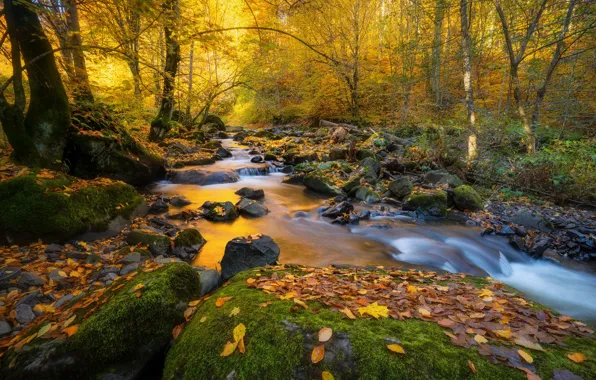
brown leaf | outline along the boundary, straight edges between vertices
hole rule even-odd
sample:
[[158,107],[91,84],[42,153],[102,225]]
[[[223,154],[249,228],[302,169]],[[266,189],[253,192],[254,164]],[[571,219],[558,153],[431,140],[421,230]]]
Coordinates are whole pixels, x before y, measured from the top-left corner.
[[468,364],[473,374],[476,374],[477,372],[477,371],[474,364],[471,360],[468,360]]
[[313,350],[311,354],[311,362],[315,364],[323,360],[325,353],[324,345],[317,345]]
[[173,330],[172,331],[172,335],[174,340],[178,339],[177,338],[180,334],[184,326],[184,323],[181,324],[176,326],[175,326]]
[[220,356],[226,357],[232,354],[236,349],[238,345],[238,342],[233,342],[228,341],[224,347],[224,348]]

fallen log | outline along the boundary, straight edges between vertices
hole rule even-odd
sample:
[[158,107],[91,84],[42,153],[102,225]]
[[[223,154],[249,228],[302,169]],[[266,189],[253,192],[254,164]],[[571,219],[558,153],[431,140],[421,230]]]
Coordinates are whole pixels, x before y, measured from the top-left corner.
[[341,123],[336,123],[321,119],[319,123],[319,127],[332,128],[338,128],[342,127],[348,129],[358,129],[358,127],[353,125]]

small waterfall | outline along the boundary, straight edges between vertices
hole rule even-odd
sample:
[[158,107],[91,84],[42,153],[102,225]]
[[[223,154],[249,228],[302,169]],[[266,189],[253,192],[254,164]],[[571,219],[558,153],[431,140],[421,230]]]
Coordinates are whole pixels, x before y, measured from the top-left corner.
[[281,172],[283,168],[274,166],[266,165],[268,166],[255,167],[251,167],[236,169],[235,171],[238,175],[243,176],[265,176],[271,173],[277,173]]
[[512,275],[513,271],[509,262],[505,256],[500,250],[499,253],[499,265],[501,269],[501,272],[504,276],[508,277]]

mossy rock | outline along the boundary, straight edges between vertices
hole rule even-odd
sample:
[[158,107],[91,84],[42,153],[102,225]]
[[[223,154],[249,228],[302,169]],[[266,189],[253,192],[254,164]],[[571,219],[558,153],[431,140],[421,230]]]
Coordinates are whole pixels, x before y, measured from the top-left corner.
[[202,211],[204,218],[213,221],[231,221],[237,219],[239,216],[239,212],[235,206],[232,202],[226,201],[228,202],[205,202],[202,207],[203,211]]
[[[172,336],[172,329],[184,321],[184,312],[189,301],[199,297],[201,287],[198,275],[192,267],[183,263],[171,263],[152,272],[146,273],[141,271],[120,289],[114,292],[109,289],[103,296],[110,299],[88,318],[84,319],[85,311],[78,312],[72,325],[80,324],[78,330],[71,338],[44,343],[36,339],[25,349],[18,352],[9,351],[0,370],[1,377],[7,379],[31,379],[100,378],[109,373],[114,373],[115,378],[136,378],[140,371],[153,357],[167,346]],[[134,288],[139,284],[145,285],[138,291],[142,294],[138,297]],[[8,362],[13,362],[12,368],[8,369]]]
[[446,216],[447,212],[447,196],[445,192],[441,190],[437,190],[429,193],[421,193],[411,194],[408,198],[404,208],[419,211],[426,215],[440,217]]
[[147,245],[148,249],[152,254],[156,256],[163,255],[168,255],[171,251],[171,241],[169,237],[162,234],[150,231],[138,229],[133,229],[127,236],[127,243],[130,245],[135,245],[140,244]]
[[368,187],[364,186],[359,186],[361,187],[358,187],[355,193],[355,198],[359,200],[363,201],[367,203],[376,203],[380,201],[381,199],[378,193],[375,192],[375,191]]
[[74,178],[59,174],[55,179],[38,179],[33,175],[29,175],[0,182],[0,230],[3,234],[2,239],[24,242],[41,239],[45,242],[63,241],[90,230],[102,231],[107,229],[111,221],[119,217],[130,218],[138,206],[142,204],[143,199],[132,186],[122,183],[115,183],[91,186],[74,191],[61,190],[71,184]]
[[359,161],[370,157],[374,158],[375,157],[375,153],[372,150],[368,149],[361,149],[356,152],[356,157]]
[[[226,287],[221,288],[199,307],[194,317],[168,352],[163,379],[226,379],[232,372],[235,379],[320,379],[322,371],[328,371],[337,379],[509,379],[526,379],[525,372],[502,365],[490,363],[475,347],[465,348],[454,345],[437,323],[413,319],[402,321],[390,318],[372,319],[358,318],[351,321],[342,314],[314,301],[308,301],[308,310],[297,306],[291,299],[281,300],[273,295],[247,286],[247,278],[257,278],[255,269],[237,274]],[[585,378],[591,378],[596,368],[592,360],[577,365],[565,356],[571,352],[582,352],[589,357],[596,355],[596,340],[587,338],[583,339],[567,339],[564,346],[547,345],[546,352],[531,351],[539,375],[546,379],[551,378],[553,369],[566,369]],[[243,355],[237,351],[227,357],[220,356],[227,341],[233,341],[233,330],[240,322],[246,326],[244,341],[246,351]],[[322,327],[333,328],[333,337],[325,345],[325,359],[316,365],[311,362],[311,352],[318,343],[317,334]],[[397,338],[405,351],[405,355],[398,355],[387,350],[387,344],[394,343]],[[215,304],[219,297],[233,297],[219,308]],[[477,373],[472,374],[468,361],[473,363]],[[233,317],[229,315],[237,307],[240,313]],[[260,270],[261,275],[271,275],[270,270]],[[284,277],[284,273],[276,270],[280,279]],[[305,272],[292,272],[301,275]]]
[[410,194],[413,188],[412,184],[408,178],[404,176],[399,176],[396,180],[392,181],[389,185],[389,189],[392,194],[398,199],[402,199]]
[[342,193],[329,178],[325,176],[323,172],[316,170],[309,173],[304,177],[303,182],[306,187],[316,192],[328,195],[338,195]]
[[463,211],[467,210],[474,211],[478,211],[483,209],[483,202],[480,196],[473,187],[467,185],[463,185],[458,187],[453,190],[453,200],[457,208]]
[[206,240],[197,229],[192,228],[188,228],[179,232],[175,237],[174,242],[176,247],[198,247],[197,250],[205,244]]

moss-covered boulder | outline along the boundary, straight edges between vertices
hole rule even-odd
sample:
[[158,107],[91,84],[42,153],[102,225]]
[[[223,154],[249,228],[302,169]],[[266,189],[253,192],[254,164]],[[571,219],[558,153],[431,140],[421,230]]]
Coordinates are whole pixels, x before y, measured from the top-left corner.
[[413,185],[407,177],[403,176],[400,176],[389,184],[389,189],[393,196],[394,196],[398,199],[402,199],[409,195],[413,189]]
[[355,193],[355,198],[359,200],[363,201],[367,203],[375,203],[379,202],[381,198],[380,197],[378,193],[377,193],[372,189],[368,187],[364,186],[359,186],[361,187],[358,187]]
[[197,250],[201,248],[206,242],[205,238],[201,234],[197,229],[193,228],[189,228],[181,231],[175,236],[174,242],[176,247],[199,247],[195,249]]
[[113,109],[108,106],[99,104],[79,105],[73,108],[72,117],[72,125],[69,131],[69,137],[65,152],[65,162],[73,175],[85,178],[93,178],[97,176],[102,176],[111,178],[135,185],[144,185],[165,177],[165,161],[132,136],[122,124]]
[[364,179],[368,182],[372,184],[376,183],[378,179],[380,174],[381,166],[379,162],[375,158],[371,157],[367,157],[362,161],[361,166],[359,171]]
[[432,184],[443,184],[447,185],[452,188],[454,188],[463,185],[463,181],[456,175],[448,172],[444,170],[434,170],[426,173],[424,177],[425,182]]
[[127,243],[130,245],[137,245],[139,244],[146,245],[148,249],[153,255],[157,256],[161,255],[165,256],[171,253],[171,241],[169,237],[157,232],[147,230],[137,229],[133,229],[127,236]]
[[[93,302],[87,308],[106,302],[87,319],[85,306],[74,313],[75,318],[70,324],[79,326],[77,332],[69,338],[49,341],[37,338],[20,351],[9,351],[3,361],[0,370],[0,377],[4,379],[90,379],[101,378],[112,372],[111,378],[136,378],[149,361],[166,347],[172,336],[172,329],[184,321],[184,312],[189,301],[199,297],[201,287],[198,275],[192,267],[183,263],[171,263],[151,272],[146,273],[141,270],[128,282],[116,281],[111,288],[100,297],[97,303]],[[114,291],[121,284],[125,285]]]
[[483,202],[480,196],[473,187],[467,185],[463,185],[458,187],[453,190],[453,200],[457,208],[463,211],[468,210],[473,211],[477,211],[483,209]]
[[110,223],[119,217],[127,219],[135,215],[135,210],[144,203],[143,199],[132,186],[119,182],[111,182],[93,185],[75,190],[68,190],[75,178],[57,174],[50,178],[31,174],[0,182],[0,241],[15,242],[24,242],[41,239],[45,242],[63,241],[90,230],[103,231],[110,227]]
[[[344,297],[318,303],[319,295],[334,291],[333,283],[337,281],[352,281],[353,277],[365,278],[377,287],[382,286],[397,299],[378,298],[378,303],[386,305],[402,302],[417,302],[421,296],[414,294],[408,297],[406,290],[399,287],[404,278],[413,278],[403,272],[394,272],[390,275],[372,271],[343,271],[289,266],[249,270],[236,275],[226,287],[221,288],[197,309],[194,317],[168,352],[164,372],[164,380],[207,379],[320,379],[324,370],[331,373],[335,379],[527,379],[523,371],[502,364],[508,359],[496,356],[492,359],[481,354],[472,334],[466,334],[465,327],[461,333],[474,343],[468,348],[457,346],[446,333],[453,335],[452,330],[442,328],[438,322],[421,316],[415,309],[404,312],[401,318],[397,312],[376,319],[356,311],[360,306],[346,292],[353,291],[354,297],[363,301],[361,305],[370,304],[375,295],[358,295],[357,290],[366,284],[362,282],[352,288],[342,287]],[[589,358],[596,354],[596,341],[592,338],[569,338],[563,346],[542,344],[545,351],[533,351],[523,347],[509,345],[503,346],[491,335],[491,346],[504,348],[524,367],[516,350],[521,349],[530,352],[534,359],[533,367],[542,378],[551,379],[555,369],[568,370],[586,379],[591,378],[596,368],[592,360],[577,365],[566,357],[568,353],[581,352]],[[487,281],[481,278],[450,280],[449,285],[464,289],[475,299]],[[233,331],[240,323],[246,327],[243,342],[246,351],[242,354],[238,348],[228,356],[221,355],[227,342],[234,342]],[[433,283],[427,276],[421,276],[422,281],[416,283],[417,292],[421,291],[420,287],[450,289],[444,282]],[[314,365],[311,359],[313,347],[324,344],[324,358]],[[323,327],[332,329],[331,339],[324,343],[319,343],[318,334]],[[354,302],[352,320],[340,310],[345,302]],[[393,353],[387,346],[398,343],[404,350],[404,354]],[[256,289],[266,284],[258,284],[266,277],[278,286]],[[292,294],[292,285],[297,281],[308,285]],[[332,278],[324,286],[319,284],[322,276]],[[219,308],[216,304],[221,297],[228,300]],[[463,308],[461,313],[472,314],[477,310]],[[431,308],[441,308],[445,307],[433,302]],[[451,324],[446,317],[445,325]],[[474,283],[483,284],[477,288]]]
[[356,158],[359,160],[363,160],[370,157],[373,158],[375,157],[375,153],[372,150],[368,149],[361,149],[356,152]]
[[328,195],[338,195],[342,193],[336,186],[323,172],[315,170],[309,173],[304,177],[303,182],[306,187],[316,192]]
[[420,211],[422,213],[430,216],[443,217],[447,215],[447,196],[445,192],[441,190],[438,190],[426,193],[419,193],[411,194],[408,198],[404,208],[408,210]]

